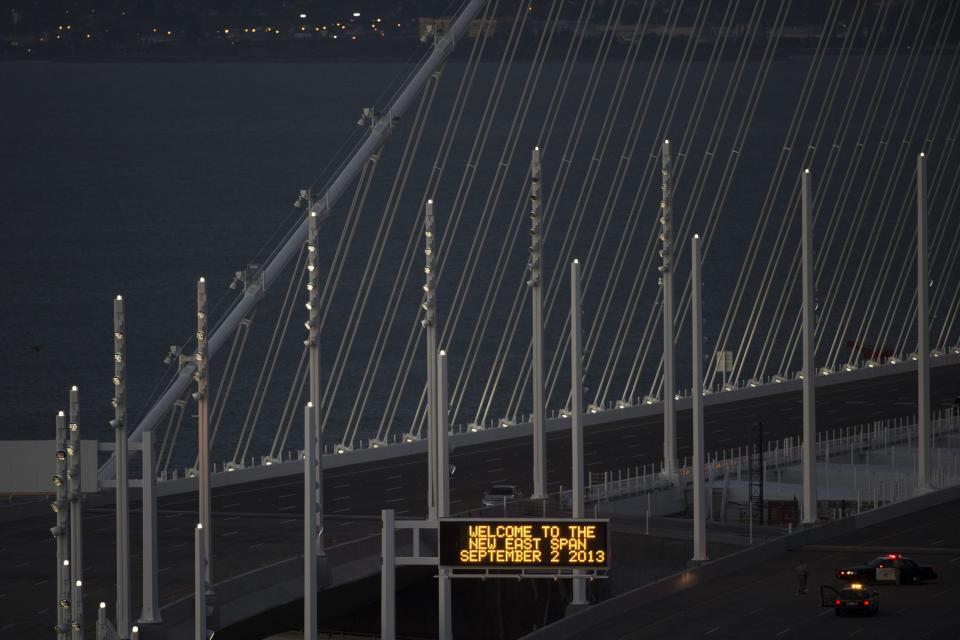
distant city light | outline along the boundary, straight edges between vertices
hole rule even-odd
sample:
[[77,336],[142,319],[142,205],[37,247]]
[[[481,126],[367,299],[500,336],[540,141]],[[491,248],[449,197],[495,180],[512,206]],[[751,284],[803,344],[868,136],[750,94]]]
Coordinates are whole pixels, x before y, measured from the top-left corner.
[[300,19],[304,19],[307,18],[307,14],[303,13],[302,13],[300,14],[299,15]]
[[357,18],[361,16],[360,12],[353,12],[353,14],[352,14],[354,18]]

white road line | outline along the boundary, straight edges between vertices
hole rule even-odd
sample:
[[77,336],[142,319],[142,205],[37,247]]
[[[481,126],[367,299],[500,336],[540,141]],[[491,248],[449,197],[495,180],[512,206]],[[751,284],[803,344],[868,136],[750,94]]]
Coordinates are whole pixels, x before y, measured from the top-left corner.
[[401,490],[405,487],[389,487],[385,490],[388,491],[396,491]]
[[249,548],[252,549],[257,548],[263,545],[265,543],[263,542],[259,542],[254,544],[249,545],[248,549]]
[[761,607],[749,612],[748,615],[753,615],[763,610],[763,607]]
[[894,615],[896,615],[905,611],[907,609],[903,608],[897,609],[899,610],[894,611]]
[[8,623],[1,628],[4,629],[9,629],[14,627],[15,625],[15,623]]
[[15,568],[19,568],[27,566],[31,563],[28,562],[24,562],[15,566]]
[[394,503],[403,501],[404,499],[402,496],[401,498],[397,498],[388,500],[386,500],[386,503]]
[[298,522],[300,519],[298,518],[296,519],[289,519],[281,521],[280,522],[281,525],[290,523],[294,522]]
[[171,548],[179,548],[187,545],[189,543],[183,542],[172,546]]
[[500,457],[493,457],[491,458],[487,458],[486,461],[489,462],[501,461],[504,458]]
[[720,627],[718,626],[707,631],[705,635],[709,635],[718,630],[719,630]]
[[106,527],[93,530],[93,533],[98,533],[112,530],[115,527],[109,526],[111,527]]
[[348,507],[344,508],[335,510],[332,510],[331,513],[341,513],[345,512],[350,511],[350,507]]
[[828,610],[821,612],[821,613],[817,615],[819,616],[827,615],[832,612],[831,611],[829,608]]
[[956,557],[951,559],[950,562],[951,563],[955,563],[959,561],[960,561],[960,556],[958,556]]
[[33,586],[39,586],[44,584],[48,581],[45,579],[34,583]]
[[857,635],[862,632],[862,629],[858,629],[848,635],[851,637]]
[[51,610],[49,609],[51,608],[47,607],[45,608],[40,610],[36,612],[36,615],[41,615]]
[[627,445],[627,449],[634,449],[639,448],[645,446],[643,443],[639,443],[635,444]]
[[158,574],[159,573],[171,570],[172,568],[172,566],[168,566],[158,570]]
[[385,479],[389,480],[398,479],[402,478],[402,474],[397,474],[395,475],[389,476]]
[[350,496],[345,495],[343,496],[338,497],[331,499],[334,501],[341,501],[350,499]]
[[278,507],[277,509],[279,511],[290,510],[295,508],[299,505],[289,505],[287,506]]
[[730,441],[734,438],[721,438],[716,441],[719,443],[721,443]]
[[950,589],[945,589],[936,593],[931,597],[935,598],[941,596],[946,593]]
[[940,539],[930,543],[932,545],[938,545],[944,542],[946,540],[942,539]]
[[777,633],[776,636],[778,637],[785,634],[790,631],[790,628],[787,628]]
[[488,473],[492,473],[501,472],[505,470],[505,468],[501,467],[499,468],[487,469]]
[[298,494],[294,493],[288,493],[290,494],[285,494],[278,496],[278,499],[282,499],[292,497],[294,497]]
[[231,516],[233,517],[224,518],[223,521],[230,521],[240,519],[240,516]]
[[332,489],[333,488],[346,488],[351,486],[351,484],[349,483],[344,483],[346,484],[333,485]]
[[231,531],[229,532],[223,533],[221,537],[225,537],[229,536],[236,535],[240,532],[237,531]]
[[239,502],[235,502],[237,503],[232,503],[228,505],[224,505],[222,508],[226,509],[238,506],[240,506],[241,503]]

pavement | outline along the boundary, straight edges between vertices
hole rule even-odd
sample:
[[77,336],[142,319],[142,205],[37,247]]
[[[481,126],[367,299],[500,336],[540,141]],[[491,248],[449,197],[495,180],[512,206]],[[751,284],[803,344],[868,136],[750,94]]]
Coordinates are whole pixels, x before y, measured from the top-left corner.
[[[295,555],[301,550],[302,479],[297,475],[268,481],[217,488],[213,493],[214,580],[245,572]],[[344,542],[379,530],[379,513],[381,508],[394,508],[399,517],[423,517],[426,498],[426,469],[423,454],[398,458],[393,461],[348,466],[325,472],[326,543]],[[52,514],[3,524],[0,533],[0,640],[46,637],[55,618],[55,546],[49,529],[54,523]],[[916,414],[916,373],[906,373],[832,386],[817,391],[818,430]],[[494,483],[516,483],[527,493],[532,444],[526,439],[454,448],[450,460],[457,469],[451,480],[451,510],[455,513],[478,507],[484,491]],[[767,439],[799,435],[802,426],[800,394],[792,392],[711,407],[705,412],[705,440],[707,452],[745,445],[750,423],[763,420]],[[662,458],[662,419],[656,416],[639,420],[612,422],[588,428],[584,436],[585,464],[588,471],[614,471],[654,463]],[[164,497],[159,502],[159,577],[162,604],[192,592],[193,534],[197,505],[195,494]],[[96,601],[105,600],[113,616],[115,562],[112,509],[86,509],[84,517],[86,618],[93,621]],[[569,439],[565,433],[551,433],[547,439],[548,479],[551,491],[569,485],[571,456]],[[934,367],[931,378],[932,408],[950,407],[960,392],[960,364]],[[132,602],[139,603],[139,516],[131,514],[131,561],[135,583]],[[678,456],[690,456],[690,411],[678,412]]]
[[[749,567],[742,572],[706,582],[678,594],[635,609],[618,620],[590,632],[590,639],[609,640],[704,638],[711,640],[749,638],[804,639],[904,639],[909,638],[960,639],[960,613],[956,607],[960,597],[960,501],[955,501],[835,538],[822,544],[790,552],[765,563]],[[880,610],[876,616],[835,616],[832,608],[821,607],[818,589],[820,584],[839,586],[832,573],[839,567],[863,562],[878,555],[878,547],[894,553],[908,547],[916,561],[937,567],[940,579],[919,585],[883,585],[875,587],[880,593]],[[809,578],[807,595],[797,596],[794,568],[802,558],[808,564]]]

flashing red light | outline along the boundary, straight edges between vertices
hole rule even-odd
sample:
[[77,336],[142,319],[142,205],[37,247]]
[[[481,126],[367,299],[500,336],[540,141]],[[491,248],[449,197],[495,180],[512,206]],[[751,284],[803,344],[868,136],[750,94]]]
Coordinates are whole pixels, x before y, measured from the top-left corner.
[[870,605],[870,601],[869,600],[866,600],[862,602],[864,606],[868,606]]
[[835,600],[835,605],[839,606],[840,604],[840,600],[838,599]]
[[890,559],[896,559],[898,556],[898,554],[889,554],[886,556]]

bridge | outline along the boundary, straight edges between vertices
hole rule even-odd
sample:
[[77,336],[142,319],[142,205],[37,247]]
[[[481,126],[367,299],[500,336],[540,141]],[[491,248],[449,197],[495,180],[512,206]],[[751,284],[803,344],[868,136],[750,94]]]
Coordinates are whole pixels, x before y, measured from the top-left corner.
[[[495,482],[517,484],[534,499],[522,508],[569,514],[566,493],[578,480],[570,465],[572,424],[583,424],[586,483],[627,476],[679,489],[682,469],[702,467],[704,449],[734,459],[752,446],[749,427],[762,422],[768,442],[798,438],[811,454],[819,434],[873,424],[918,423],[917,466],[910,483],[921,493],[946,487],[931,456],[930,420],[952,409],[960,392],[960,269],[958,265],[957,48],[947,46],[958,8],[947,1],[873,10],[867,2],[832,5],[811,53],[789,60],[791,3],[728,4],[717,19],[702,2],[686,38],[684,2],[674,2],[662,16],[651,1],[632,16],[626,0],[568,6],[557,0],[529,12],[526,4],[470,0],[446,30],[425,32],[424,57],[381,103],[357,106],[360,121],[326,175],[300,193],[262,255],[223,282],[197,274],[196,327],[166,357],[170,368],[137,420],[127,408],[126,385],[151,383],[126,376],[130,339],[124,298],[114,299],[114,413],[109,432],[79,419],[79,398],[60,421],[100,440],[99,492],[84,499],[82,585],[71,598],[86,602],[81,626],[94,632],[96,602],[122,639],[139,619],[143,634],[189,635],[194,623],[195,524],[212,556],[201,583],[211,594],[210,628],[226,627],[302,598],[304,502],[315,504],[321,591],[332,592],[378,573],[381,508],[412,518],[446,516],[436,469],[438,434],[450,432],[450,513],[476,510],[483,491]],[[26,558],[6,565],[5,628],[21,637],[41,636],[57,619],[54,604],[64,599],[63,580],[35,567],[55,567],[47,530],[53,517],[32,515],[30,503],[11,507],[19,523],[4,535],[4,553]],[[803,525],[823,519],[811,470],[804,472]],[[140,544],[140,516],[152,509],[145,491],[156,492],[155,544]],[[304,497],[304,459],[318,452],[315,502]],[[473,19],[495,19],[506,31],[466,34]],[[436,356],[443,349],[449,360],[449,384],[441,385]],[[139,478],[144,450],[155,467],[130,485],[116,478]],[[531,60],[517,59],[518,46],[534,42]],[[145,580],[136,564],[150,555]]]

